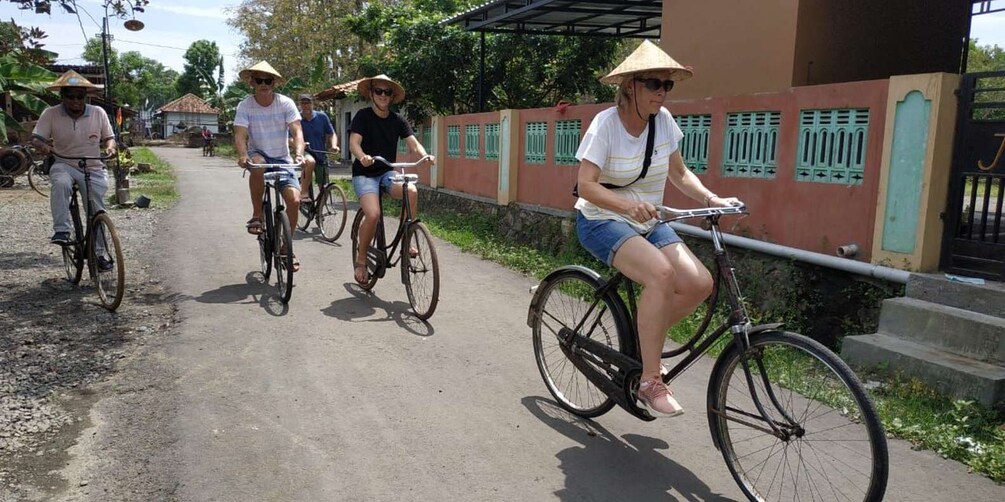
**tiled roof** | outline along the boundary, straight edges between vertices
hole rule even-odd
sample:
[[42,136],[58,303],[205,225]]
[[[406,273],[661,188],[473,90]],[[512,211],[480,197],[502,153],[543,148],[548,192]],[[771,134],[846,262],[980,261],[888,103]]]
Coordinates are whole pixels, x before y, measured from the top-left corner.
[[359,82],[364,79],[359,79],[353,81],[337,84],[315,95],[315,99],[321,101],[336,99],[341,99],[345,97],[349,91],[354,91]]
[[220,111],[212,107],[204,100],[190,93],[166,104],[157,110],[161,112],[199,113],[210,114],[219,114]]

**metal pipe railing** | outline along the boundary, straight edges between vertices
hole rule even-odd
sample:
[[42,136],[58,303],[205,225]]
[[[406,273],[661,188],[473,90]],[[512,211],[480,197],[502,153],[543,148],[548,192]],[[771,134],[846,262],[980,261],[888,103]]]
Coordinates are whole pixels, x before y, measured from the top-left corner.
[[[723,233],[723,240],[728,245],[789,259],[860,275],[884,280],[901,284],[906,284],[911,272],[901,270],[828,255],[730,234]],[[700,228],[678,222],[671,222],[670,226],[679,233],[710,240],[709,232]]]

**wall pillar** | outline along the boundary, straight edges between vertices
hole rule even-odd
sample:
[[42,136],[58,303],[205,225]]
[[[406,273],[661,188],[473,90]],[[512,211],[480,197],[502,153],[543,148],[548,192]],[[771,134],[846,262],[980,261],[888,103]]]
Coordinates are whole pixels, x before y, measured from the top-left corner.
[[437,158],[438,162],[434,163],[430,168],[430,186],[433,188],[439,188],[440,171],[439,171],[443,161],[440,157],[440,152],[445,152],[445,148],[441,147],[440,126],[442,116],[432,116],[430,124],[431,131],[430,134],[431,138],[430,145],[423,145],[428,148],[427,152]]
[[944,224],[941,215],[946,206],[958,101],[954,94],[959,85],[960,75],[945,73],[890,77],[884,140],[873,240],[872,262],[906,270],[925,272],[937,272]]
[[499,111],[499,170],[497,203],[504,206],[517,199],[517,185],[519,165],[519,110],[508,109]]

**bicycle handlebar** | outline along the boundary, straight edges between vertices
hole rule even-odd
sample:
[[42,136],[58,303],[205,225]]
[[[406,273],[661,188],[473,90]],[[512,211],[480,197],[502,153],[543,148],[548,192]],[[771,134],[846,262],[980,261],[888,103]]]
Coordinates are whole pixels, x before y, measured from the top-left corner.
[[737,205],[726,207],[715,207],[692,209],[679,209],[666,206],[656,206],[659,213],[659,219],[661,223],[686,219],[719,216],[748,214],[745,204],[741,202]]
[[53,150],[49,150],[51,154],[57,157],[69,160],[107,160],[115,157],[115,155],[105,155],[96,157],[76,156],[69,156],[61,154]]
[[415,162],[403,162],[391,163],[387,161],[387,160],[380,156],[373,156],[374,164],[379,163],[383,165],[392,169],[400,169],[402,170],[411,168],[415,168],[431,156],[428,155],[421,158]]
[[280,168],[298,170],[302,170],[302,164],[257,164],[249,162],[246,165],[245,169],[257,169]]
[[312,153],[322,154],[335,157],[342,151],[340,150],[324,150],[314,149],[306,146],[305,151]]

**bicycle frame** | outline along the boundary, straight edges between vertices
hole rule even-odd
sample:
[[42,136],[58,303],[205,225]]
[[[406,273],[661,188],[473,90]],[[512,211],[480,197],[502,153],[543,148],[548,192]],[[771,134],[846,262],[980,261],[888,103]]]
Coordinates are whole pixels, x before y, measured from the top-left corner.
[[[402,204],[399,216],[399,226],[390,244],[387,244],[384,221],[383,200],[383,193],[378,191],[378,200],[380,208],[380,217],[378,221],[375,237],[377,241],[377,246],[384,254],[384,264],[385,268],[395,267],[401,260],[404,249],[399,253],[398,245],[402,243],[407,227],[420,220],[411,218],[411,209],[408,194],[409,178],[405,176],[402,191],[403,189]],[[399,254],[396,259],[391,259],[395,254]]]

